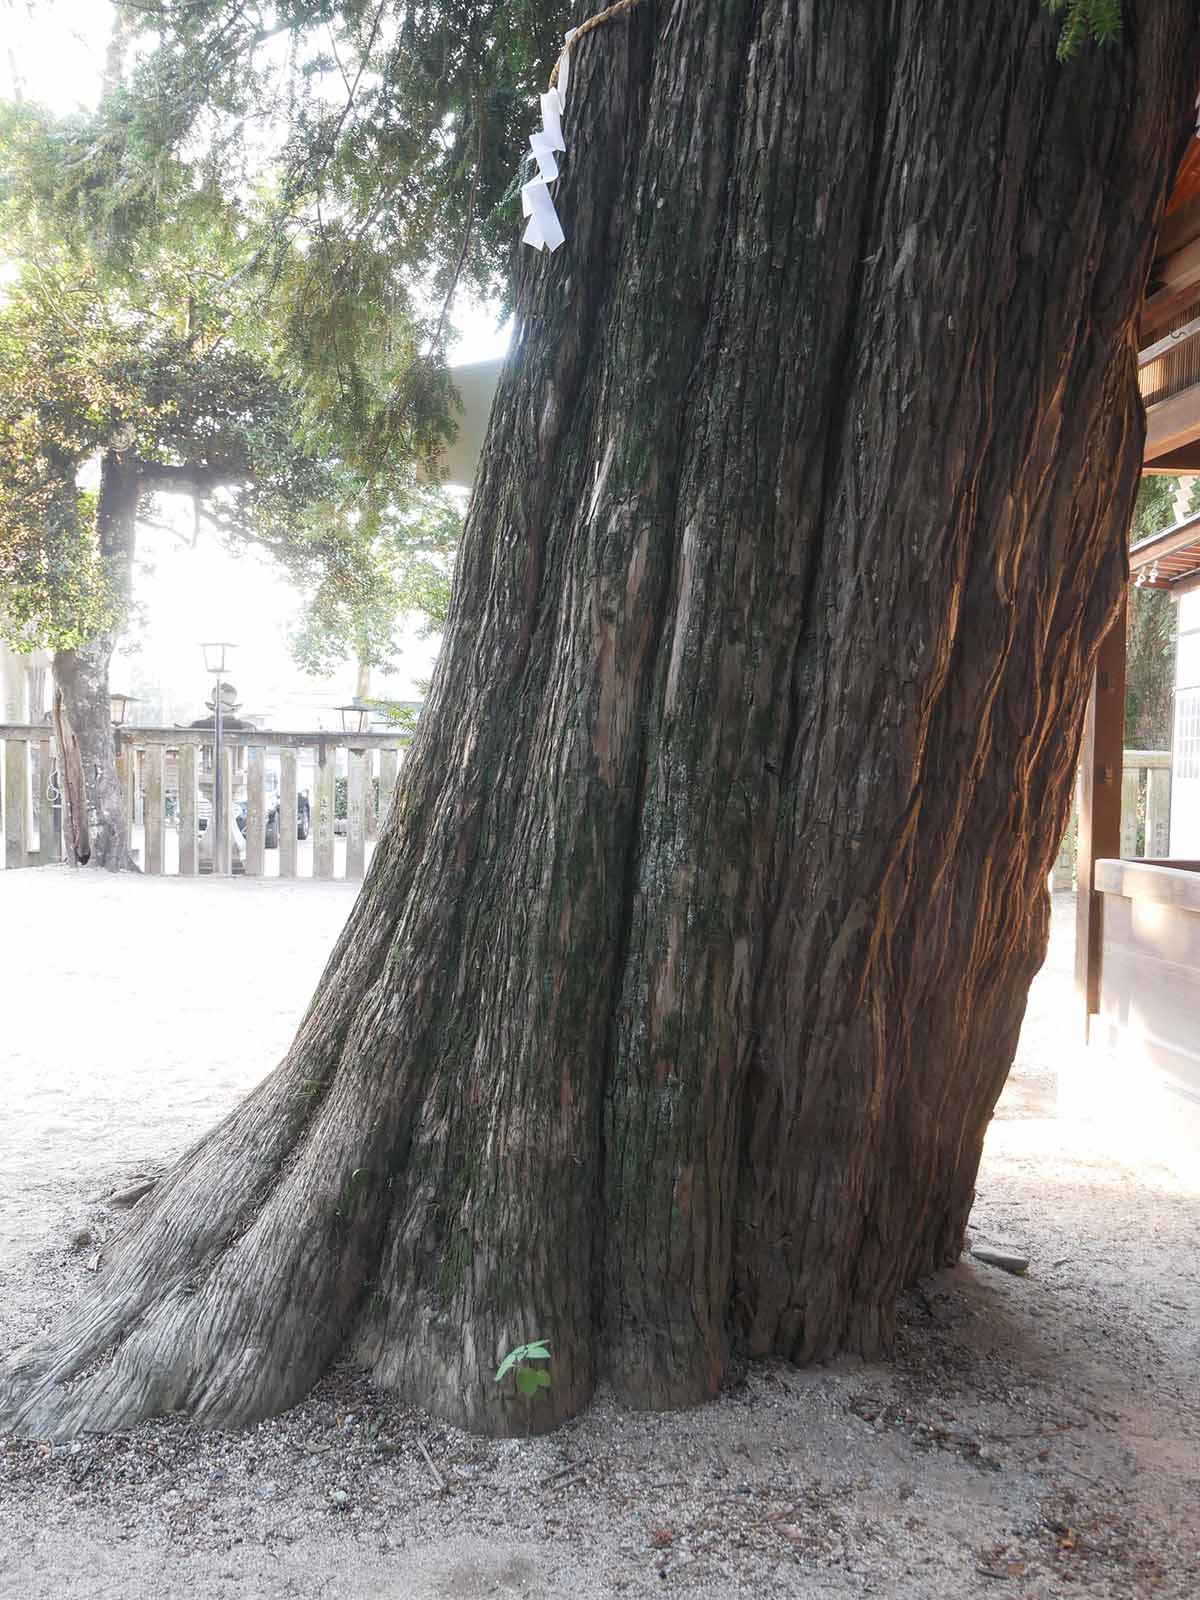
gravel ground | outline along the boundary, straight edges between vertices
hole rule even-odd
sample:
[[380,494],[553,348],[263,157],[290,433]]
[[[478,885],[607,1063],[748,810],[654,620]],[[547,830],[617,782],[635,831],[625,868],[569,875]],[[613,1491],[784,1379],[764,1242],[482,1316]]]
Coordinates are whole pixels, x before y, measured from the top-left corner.
[[[798,1371],[764,1364],[737,1375],[713,1405],[665,1417],[626,1412],[603,1395],[586,1415],[547,1439],[489,1443],[441,1425],[340,1367],[293,1411],[238,1435],[202,1433],[177,1418],[59,1448],[0,1438],[0,1595],[75,1600],[115,1597],[412,1597],[766,1596],[1132,1600],[1200,1595],[1200,1415],[1195,1382],[1200,1345],[1197,1191],[1190,1181],[1121,1148],[1118,1130],[1058,1114],[1054,1075],[1070,1035],[1070,905],[1061,904],[1049,963],[1036,983],[1014,1073],[991,1128],[973,1224],[975,1243],[1018,1246],[1032,1258],[1028,1276],[1016,1278],[970,1261],[925,1283],[905,1302],[895,1361]],[[348,885],[110,879],[42,868],[0,877],[0,919],[5,929],[5,1070],[0,1131],[0,1351],[22,1342],[86,1284],[92,1243],[120,1222],[96,1197],[169,1159],[240,1096],[283,1050],[354,893]]]

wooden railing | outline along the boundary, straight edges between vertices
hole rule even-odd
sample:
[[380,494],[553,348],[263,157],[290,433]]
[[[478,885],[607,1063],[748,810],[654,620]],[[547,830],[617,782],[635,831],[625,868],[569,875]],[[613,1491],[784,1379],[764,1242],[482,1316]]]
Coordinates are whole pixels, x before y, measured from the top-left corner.
[[[1166,857],[1169,853],[1171,798],[1171,751],[1125,750],[1123,764],[1121,810],[1121,855],[1123,859]],[[1069,823],[1053,871],[1053,889],[1069,889],[1074,884],[1078,822],[1078,796],[1077,792]]]
[[1145,303],[1141,325],[1142,346],[1138,356],[1138,383],[1146,408],[1145,459],[1150,463],[1195,439],[1200,390],[1200,240],[1192,240],[1182,249],[1159,259],[1154,268],[1159,287]]
[[[133,728],[117,730],[118,768],[128,800],[131,825],[142,834],[142,867],[147,873],[192,876],[200,872],[321,879],[362,878],[379,821],[387,814],[396,780],[400,753],[410,736],[386,733],[287,732],[270,730],[239,730],[222,733],[222,820],[212,817],[213,731]],[[311,784],[301,786],[301,757],[311,760]],[[339,765],[345,764],[344,804],[339,806]],[[277,767],[275,788],[268,787],[268,772]],[[173,832],[179,841],[174,852],[167,847]]]
[[[135,852],[147,874],[190,876],[206,873],[322,879],[363,877],[381,819],[387,815],[407,734],[229,730],[222,737],[222,820],[213,818],[213,734],[211,729],[115,729],[117,764],[125,796]],[[61,818],[51,729],[45,726],[0,725],[0,746],[4,762],[3,805],[4,865],[11,868],[61,860]]]
[[54,747],[51,729],[47,725],[0,724],[0,751],[3,761],[3,864],[7,870],[56,862],[61,859],[61,809],[59,805]]

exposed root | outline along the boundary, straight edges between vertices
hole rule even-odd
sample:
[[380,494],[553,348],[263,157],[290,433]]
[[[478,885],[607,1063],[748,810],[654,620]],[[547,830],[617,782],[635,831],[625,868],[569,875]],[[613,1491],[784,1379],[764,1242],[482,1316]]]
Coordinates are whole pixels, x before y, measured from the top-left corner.
[[[89,1293],[50,1335],[16,1353],[0,1367],[0,1430],[41,1438],[68,1438],[78,1433],[127,1427],[152,1415],[183,1411],[213,1425],[242,1425],[287,1407],[310,1387],[341,1343],[350,1313],[373,1263],[381,1224],[345,1180],[362,1147],[358,1131],[331,1093],[310,1119],[297,1070],[286,1063],[139,1203]],[[306,1160],[290,1159],[311,1138]]]

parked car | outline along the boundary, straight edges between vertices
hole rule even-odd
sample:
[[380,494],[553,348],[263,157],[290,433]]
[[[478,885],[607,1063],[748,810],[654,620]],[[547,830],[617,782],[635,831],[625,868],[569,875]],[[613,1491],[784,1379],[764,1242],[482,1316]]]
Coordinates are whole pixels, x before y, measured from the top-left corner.
[[[280,813],[278,795],[272,798],[266,819],[265,836],[265,848],[270,849],[278,848]],[[297,839],[306,840],[311,830],[310,805],[307,791],[301,791],[297,797]],[[237,802],[234,815],[239,830],[244,836],[246,832],[248,808],[247,798]]]

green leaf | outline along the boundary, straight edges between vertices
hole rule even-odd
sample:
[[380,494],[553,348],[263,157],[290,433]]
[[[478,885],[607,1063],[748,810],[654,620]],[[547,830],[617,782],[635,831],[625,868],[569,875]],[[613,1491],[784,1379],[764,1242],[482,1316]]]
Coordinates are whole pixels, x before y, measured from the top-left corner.
[[495,1381],[499,1382],[516,1366],[532,1360],[550,1360],[550,1347],[548,1341],[540,1338],[529,1343],[515,1347],[503,1360],[495,1375]]
[[528,1398],[532,1398],[540,1386],[538,1379],[546,1375],[527,1367],[520,1367],[516,1375],[516,1385],[521,1394]]
[[524,1347],[520,1346],[510,1352],[503,1360],[495,1375],[495,1380],[498,1384],[507,1374],[523,1357]]
[[544,1370],[529,1369],[536,1385],[542,1388],[550,1388],[552,1380],[549,1372]]
[[1088,34],[1099,45],[1112,45],[1120,38],[1122,23],[1121,0],[1041,0],[1046,10],[1053,16],[1063,16],[1057,48],[1058,59],[1065,61],[1077,55]]

